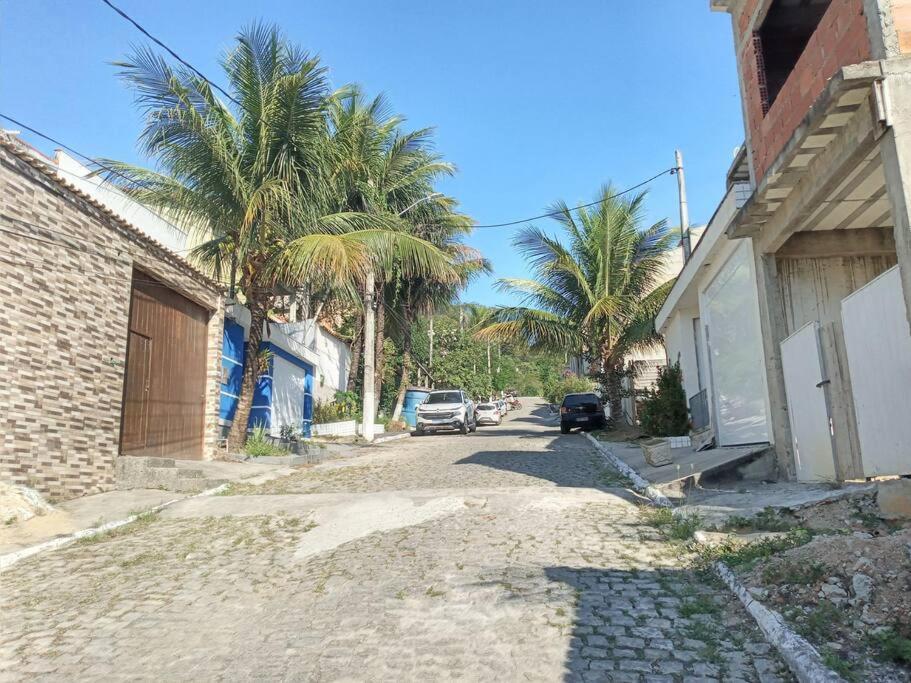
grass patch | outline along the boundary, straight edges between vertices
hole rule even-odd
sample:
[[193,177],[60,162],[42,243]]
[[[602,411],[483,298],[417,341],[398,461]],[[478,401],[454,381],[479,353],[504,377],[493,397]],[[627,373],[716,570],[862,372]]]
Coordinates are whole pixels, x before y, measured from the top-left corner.
[[827,572],[826,567],[818,562],[812,562],[808,564],[801,564],[782,561],[765,567],[762,572],[763,579],[766,583],[800,585],[810,585],[823,579]]
[[813,535],[809,530],[799,528],[790,530],[785,536],[764,539],[744,545],[739,545],[731,541],[713,547],[701,546],[693,548],[700,558],[702,563],[707,565],[715,561],[722,561],[732,567],[752,568],[760,561],[783,551],[806,544],[812,539]]
[[833,639],[834,631],[843,621],[844,615],[831,601],[821,600],[806,616],[805,621],[798,625],[798,629],[804,636],[822,641],[829,641]]
[[115,538],[127,535],[146,527],[155,522],[159,516],[157,511],[148,511],[144,512],[136,513],[136,519],[131,522],[107,531],[90,536],[80,538],[75,543],[82,546],[91,545]]
[[881,658],[890,661],[907,666],[911,664],[911,639],[903,636],[894,629],[890,629],[870,636],[870,643],[879,649]]
[[244,446],[244,453],[252,458],[258,457],[275,456],[284,456],[288,454],[287,450],[276,445],[270,440],[267,429],[261,425],[253,427]]
[[735,516],[728,519],[724,526],[724,530],[748,530],[762,532],[776,532],[789,531],[795,527],[795,523],[791,520],[784,516],[777,510],[771,507],[766,507],[759,513],[752,517]]
[[707,614],[711,615],[719,613],[720,609],[716,603],[707,596],[701,595],[682,604],[679,610],[680,615],[686,619],[698,614]]
[[678,516],[669,508],[644,507],[640,511],[644,518],[646,524],[660,529],[669,539],[682,541],[691,539],[696,531],[702,526],[702,520],[698,515]]
[[855,663],[846,659],[830,648],[824,647],[820,652],[824,665],[834,671],[847,681],[859,681],[858,674]]

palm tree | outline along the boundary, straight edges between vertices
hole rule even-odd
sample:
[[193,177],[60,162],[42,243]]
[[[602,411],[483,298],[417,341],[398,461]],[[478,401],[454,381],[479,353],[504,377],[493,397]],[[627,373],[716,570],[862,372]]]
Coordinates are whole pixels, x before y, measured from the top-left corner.
[[553,213],[566,238],[566,244],[533,226],[519,232],[513,242],[524,254],[534,274],[532,279],[505,278],[498,281],[499,289],[522,296],[521,305],[496,308],[492,315],[492,322],[477,333],[479,338],[494,341],[523,340],[533,347],[543,347],[582,355],[592,361],[590,373],[604,382],[614,418],[620,415],[625,357],[632,351],[652,349],[662,341],[654,329],[653,319],[673,283],[666,281],[667,257],[674,238],[663,221],[644,228],[644,192],[628,200],[615,197],[615,192],[609,185],[602,187],[596,208],[573,211],[563,201],[554,206]]
[[138,48],[120,67],[123,78],[134,89],[146,123],[139,139],[144,152],[158,163],[157,172],[109,160],[121,188],[143,203],[163,211],[195,231],[202,240],[190,257],[220,279],[230,267],[238,272],[238,289],[252,316],[243,383],[227,446],[239,450],[245,440],[254,387],[261,370],[257,361],[264,321],[277,287],[329,287],[343,291],[372,264],[397,262],[411,272],[435,272],[442,277],[451,270],[444,253],[400,230],[395,217],[339,209],[338,186],[334,179],[334,149],[330,136],[328,113],[333,97],[319,61],[287,43],[275,27],[255,25],[241,32],[222,62],[232,103],[219,100],[209,82],[181,66],[173,67],[148,48]]
[[[431,129],[402,132],[403,118],[390,112],[390,108],[382,94],[368,101],[359,89],[352,87],[335,99],[330,111],[332,138],[335,149],[336,172],[334,176],[340,187],[343,201],[339,209],[361,212],[368,215],[393,216],[399,219],[400,227],[413,237],[433,244],[432,234],[413,229],[431,213],[435,222],[446,219],[445,210],[434,213],[433,208],[447,207],[448,200],[434,191],[434,182],[440,177],[454,173],[454,168],[430,150]],[[374,296],[377,308],[376,337],[372,340],[362,338],[362,316],[358,315],[355,324],[356,343],[353,353],[348,388],[353,389],[363,347],[369,343],[375,344],[375,399],[378,403],[381,397],[386,329],[387,290],[397,277],[403,276],[436,279],[448,283],[455,283],[459,274],[426,271],[405,273],[397,261],[377,273]],[[351,283],[352,288],[363,289],[363,282]]]
[[491,264],[479,251],[462,243],[460,239],[470,231],[470,220],[465,216],[455,213],[453,200],[443,197],[440,201],[429,204],[416,216],[411,219],[414,233],[434,244],[450,256],[458,275],[458,280],[441,280],[428,276],[407,277],[401,274],[394,283],[395,291],[394,308],[401,326],[397,331],[402,347],[402,364],[392,417],[395,421],[400,417],[412,367],[412,328],[418,316],[432,315],[435,309],[453,302],[461,289],[477,276],[491,271]]

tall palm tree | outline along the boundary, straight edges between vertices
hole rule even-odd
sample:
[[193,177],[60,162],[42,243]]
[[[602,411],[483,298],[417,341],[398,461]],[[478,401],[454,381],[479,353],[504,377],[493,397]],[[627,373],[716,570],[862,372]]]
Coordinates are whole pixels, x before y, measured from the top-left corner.
[[633,351],[650,349],[661,343],[652,323],[673,282],[667,281],[667,256],[675,241],[664,220],[644,228],[644,192],[628,200],[616,197],[610,185],[602,187],[596,208],[573,211],[562,201],[553,207],[554,216],[562,229],[566,244],[534,226],[521,230],[512,243],[524,253],[534,275],[531,279],[504,278],[498,281],[499,289],[522,296],[521,305],[495,308],[491,323],[478,332],[477,337],[493,341],[523,340],[533,347],[542,347],[582,355],[592,362],[590,373],[604,382],[614,418],[620,415],[625,357]]
[[[414,230],[431,208],[446,205],[442,197],[434,192],[434,183],[439,177],[452,174],[455,168],[430,150],[431,128],[405,132],[401,128],[404,118],[392,113],[383,95],[368,100],[358,88],[351,88],[336,98],[330,110],[330,117],[336,164],[335,178],[342,190],[340,195],[343,199],[340,209],[360,212],[372,216],[394,216],[399,219],[400,228],[413,237],[433,243],[426,235]],[[378,404],[381,396],[384,359],[384,341],[386,333],[386,293],[390,284],[400,275],[435,278],[447,282],[457,282],[458,273],[411,272],[406,274],[397,261],[377,273],[374,295],[377,309],[376,337],[372,340],[363,339],[361,315],[355,322],[355,334],[360,340],[353,352],[348,388],[352,390],[364,344],[375,344],[375,377],[374,396]],[[363,289],[363,282],[355,282],[352,287]]]
[[450,255],[458,276],[457,280],[442,280],[429,276],[420,275],[411,277],[399,274],[394,283],[395,295],[393,301],[397,319],[401,324],[397,334],[402,346],[402,363],[392,417],[396,421],[400,416],[412,368],[412,328],[419,316],[432,315],[435,309],[453,302],[461,289],[480,274],[491,272],[491,264],[479,251],[462,243],[462,239],[470,230],[470,218],[454,212],[454,203],[449,197],[442,197],[438,200],[425,206],[410,221],[416,235],[431,242]]
[[235,45],[222,61],[232,102],[221,102],[208,82],[182,66],[174,67],[148,48],[138,48],[120,67],[122,76],[134,90],[146,121],[140,139],[144,153],[158,163],[155,171],[109,160],[123,189],[141,202],[164,211],[199,234],[202,240],[190,256],[219,279],[232,263],[238,273],[238,289],[252,316],[242,388],[228,441],[229,449],[236,450],[244,444],[255,384],[260,373],[258,353],[268,309],[278,287],[327,286],[342,290],[375,263],[400,262],[406,270],[444,274],[452,270],[444,253],[400,230],[395,217],[339,209],[338,186],[334,179],[334,148],[330,140],[328,114],[333,97],[319,61],[287,43],[275,27],[254,25],[238,34]]

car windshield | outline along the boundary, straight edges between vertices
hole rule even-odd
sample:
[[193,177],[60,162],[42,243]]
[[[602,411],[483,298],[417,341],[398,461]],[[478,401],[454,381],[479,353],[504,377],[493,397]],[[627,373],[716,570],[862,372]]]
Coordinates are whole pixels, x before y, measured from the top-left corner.
[[441,392],[429,394],[425,402],[428,404],[453,403],[457,403],[461,402],[461,397],[459,392],[455,391],[451,391],[449,392]]
[[495,406],[491,404],[482,404],[478,406],[479,411],[480,410],[491,410],[495,409]]
[[589,405],[593,404],[596,405],[600,402],[598,398],[595,394],[579,394],[575,395],[568,395],[564,398],[563,405],[567,407],[575,407]]

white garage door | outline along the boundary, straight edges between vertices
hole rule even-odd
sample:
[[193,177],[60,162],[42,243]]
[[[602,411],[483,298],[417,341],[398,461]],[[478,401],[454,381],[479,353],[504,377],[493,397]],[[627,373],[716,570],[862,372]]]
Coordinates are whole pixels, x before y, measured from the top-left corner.
[[291,425],[297,432],[304,428],[304,404],[306,389],[306,371],[302,368],[277,355],[273,359],[273,386],[271,431],[274,436],[278,436],[282,425]]
[[748,240],[743,240],[702,295],[700,308],[706,332],[706,350],[708,355],[712,397],[712,421],[719,445],[732,445],[768,442],[767,399],[759,315],[751,247]]

